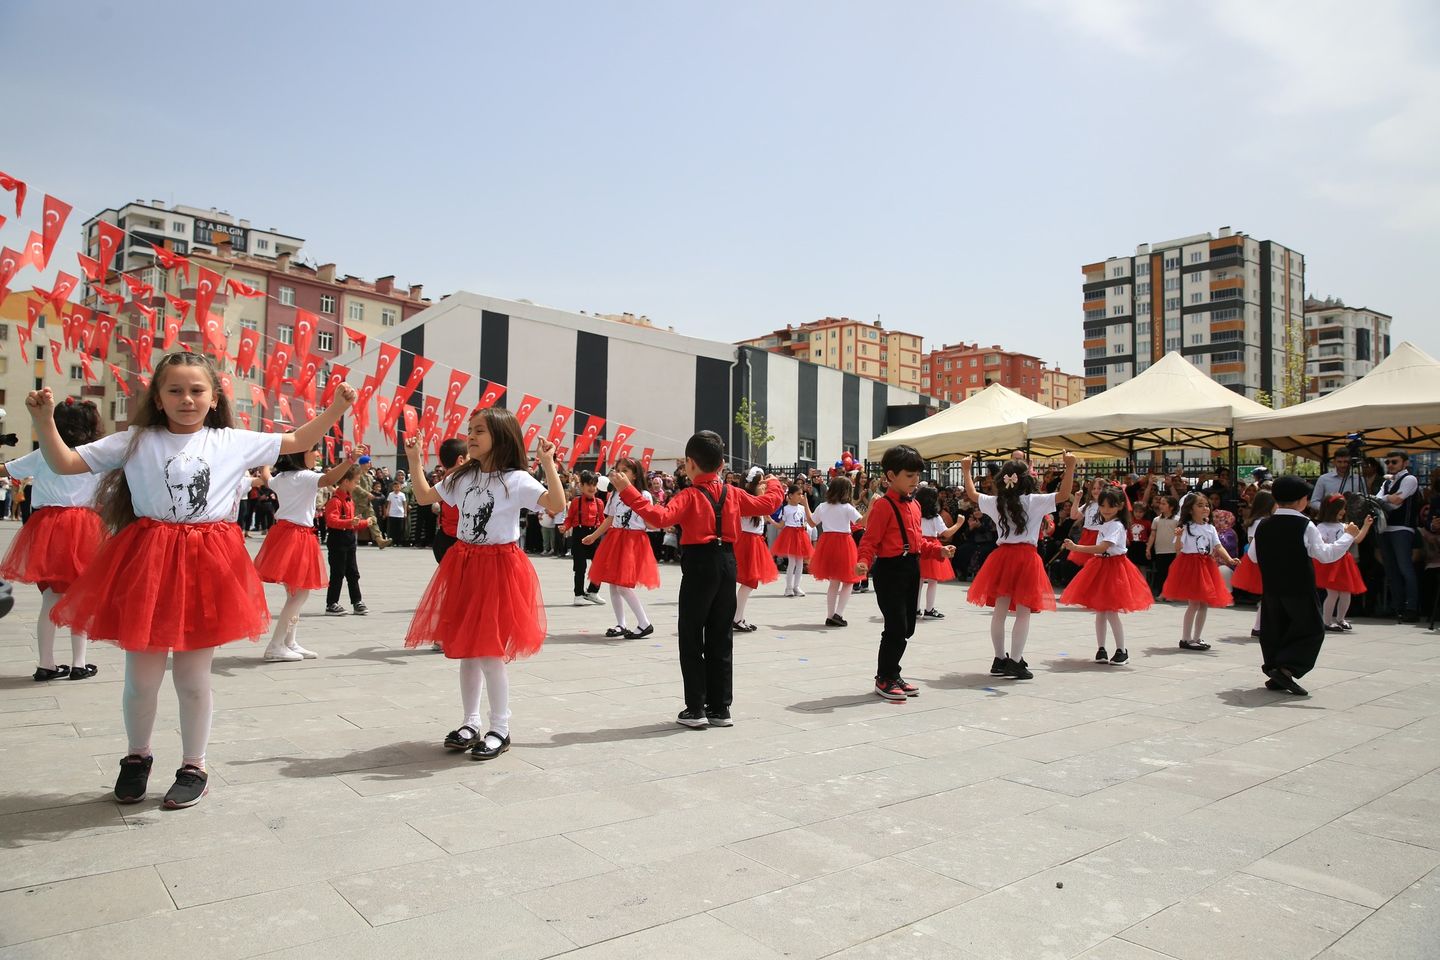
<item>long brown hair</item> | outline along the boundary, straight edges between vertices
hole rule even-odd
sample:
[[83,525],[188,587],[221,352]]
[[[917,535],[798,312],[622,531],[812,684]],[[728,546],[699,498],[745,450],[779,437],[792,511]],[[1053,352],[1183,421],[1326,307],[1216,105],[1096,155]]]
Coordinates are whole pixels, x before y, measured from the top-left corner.
[[[210,379],[215,405],[206,415],[203,426],[218,429],[234,428],[234,420],[230,399],[222,389],[218,372],[209,357],[181,350],[166,356],[157,363],[152,380],[143,392],[130,419],[131,435],[125,458],[128,462],[145,430],[164,429],[169,423],[159,401],[166,373],[174,367],[202,367]],[[96,497],[97,511],[109,529],[117,532],[136,520],[131,492],[122,466],[104,475],[98,486]]]
[[461,477],[471,473],[488,472],[502,473],[512,470],[528,471],[528,462],[522,432],[514,413],[502,407],[493,406],[474,411],[471,417],[472,423],[475,417],[482,418],[492,439],[492,448],[484,463],[478,458],[470,459],[442,481],[454,484]]

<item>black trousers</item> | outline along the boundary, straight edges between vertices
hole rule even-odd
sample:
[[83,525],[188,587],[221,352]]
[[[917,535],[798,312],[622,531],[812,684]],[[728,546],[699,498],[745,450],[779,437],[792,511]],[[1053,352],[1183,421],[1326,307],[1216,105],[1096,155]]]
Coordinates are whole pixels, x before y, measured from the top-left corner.
[[[598,547],[598,542],[587,545],[582,542],[583,538],[588,536],[595,531],[594,527],[577,526],[570,531],[572,560],[572,567],[574,574],[574,595],[578,597],[587,590],[586,577],[586,570]],[[598,592],[599,586],[591,584],[588,592]]]
[[1170,569],[1176,555],[1175,553],[1164,553],[1154,552],[1152,557],[1151,582],[1152,592],[1158,597],[1162,591]]
[[729,708],[733,699],[733,622],[736,609],[736,563],[732,544],[688,545],[681,560],[682,574],[678,603],[679,654],[687,710],[704,713],[705,709]]
[[1260,637],[1264,671],[1282,667],[1297,678],[1302,677],[1314,667],[1323,643],[1325,631],[1319,599],[1313,590],[1303,594],[1277,593],[1268,590],[1262,595]]
[[362,599],[359,584],[359,573],[356,555],[356,536],[355,531],[330,529],[327,543],[327,549],[330,576],[327,594],[327,605],[338,604],[342,580],[347,584],[350,601],[352,605],[360,603]]
[[402,545],[406,545],[406,517],[386,517],[386,535],[397,544]]
[[917,617],[916,602],[921,581],[919,556],[914,554],[892,557],[877,557],[870,569],[876,601],[884,620],[877,661],[877,679],[891,680],[901,677],[901,662],[909,641],[915,630]]
[[456,538],[437,527],[431,543],[432,553],[437,563],[441,562],[450,547],[457,542]]

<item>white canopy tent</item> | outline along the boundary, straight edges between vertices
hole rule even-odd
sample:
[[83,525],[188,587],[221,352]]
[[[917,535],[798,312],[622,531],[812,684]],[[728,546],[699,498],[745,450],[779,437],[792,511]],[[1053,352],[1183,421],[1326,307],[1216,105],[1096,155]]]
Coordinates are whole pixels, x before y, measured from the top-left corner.
[[[877,462],[890,446],[909,444],[928,460],[958,459],[970,454],[1007,456],[1014,450],[1027,447],[1026,424],[1032,417],[1049,412],[1048,408],[998,383],[934,415],[870,440],[867,446],[866,458]],[[1059,455],[1062,447],[1031,444],[1031,456],[1044,457]],[[1088,451],[1093,456],[1124,456],[1124,450],[1108,449]]]
[[1332,447],[1343,444],[1349,433],[1364,433],[1366,445],[1400,448],[1440,448],[1440,363],[1410,342],[1401,342],[1388,357],[1365,376],[1325,396],[1279,410],[1268,410],[1238,418],[1235,425],[1236,440],[1322,460]]
[[1226,449],[1232,445],[1233,428],[1237,417],[1267,413],[1270,409],[1221,385],[1173,351],[1135,377],[1076,404],[1034,417],[1026,424],[1031,443],[1052,447],[1089,448],[1104,445],[1122,450],[1122,456],[1155,449],[1176,448]]

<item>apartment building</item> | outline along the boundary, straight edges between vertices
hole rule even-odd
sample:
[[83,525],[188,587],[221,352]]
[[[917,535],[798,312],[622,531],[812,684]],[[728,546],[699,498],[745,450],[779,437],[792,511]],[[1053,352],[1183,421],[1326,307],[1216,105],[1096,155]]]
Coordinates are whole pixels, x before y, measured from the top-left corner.
[[841,317],[828,317],[820,320],[776,330],[764,336],[737,342],[741,346],[750,346],[811,362],[916,392],[921,391],[923,341],[920,335],[884,329],[878,320],[868,323]]
[[1327,297],[1323,300],[1307,296],[1304,303],[1306,358],[1306,400],[1323,396],[1367,374],[1391,353],[1391,316],[1367,307],[1349,307],[1339,298]]

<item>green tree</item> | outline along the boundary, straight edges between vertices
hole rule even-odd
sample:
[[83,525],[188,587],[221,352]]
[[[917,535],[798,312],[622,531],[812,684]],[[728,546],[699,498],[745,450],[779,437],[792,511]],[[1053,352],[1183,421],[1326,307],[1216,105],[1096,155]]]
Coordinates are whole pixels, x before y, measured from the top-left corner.
[[748,459],[752,464],[764,460],[766,446],[777,438],[770,432],[767,421],[749,397],[744,397],[735,414],[735,422],[746,435],[749,446]]

